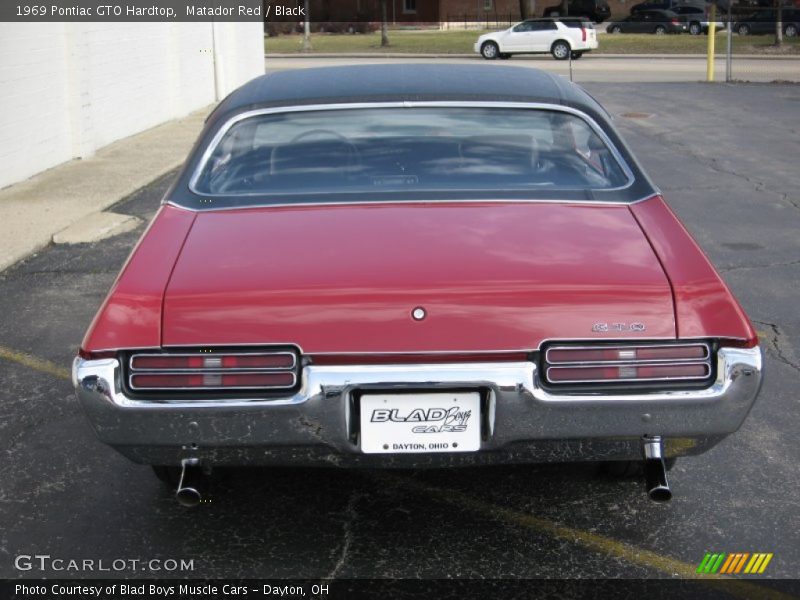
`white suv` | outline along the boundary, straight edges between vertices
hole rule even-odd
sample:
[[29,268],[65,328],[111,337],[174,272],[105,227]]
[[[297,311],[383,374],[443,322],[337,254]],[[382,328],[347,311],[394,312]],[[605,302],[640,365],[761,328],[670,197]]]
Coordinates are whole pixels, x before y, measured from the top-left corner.
[[577,59],[584,53],[597,48],[598,44],[596,32],[592,23],[585,19],[563,17],[556,18],[531,19],[519,23],[506,30],[480,36],[474,46],[474,51],[480,54],[486,59],[508,59],[512,54],[531,53],[551,53],[556,60]]

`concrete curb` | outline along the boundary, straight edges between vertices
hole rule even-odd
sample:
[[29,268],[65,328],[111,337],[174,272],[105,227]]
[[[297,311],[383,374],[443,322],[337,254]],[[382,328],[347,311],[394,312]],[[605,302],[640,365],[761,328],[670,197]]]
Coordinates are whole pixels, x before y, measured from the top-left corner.
[[54,244],[74,244],[87,243],[99,241],[134,230],[141,223],[141,219],[134,216],[103,211],[95,213],[86,217],[55,234],[52,239]]
[[97,213],[110,206],[181,164],[195,140],[211,107],[206,107],[182,119],[169,122],[128,138],[113,143],[101,149],[93,157],[68,162],[0,191],[0,272],[47,245],[57,234],[88,217],[93,221],[97,220]]

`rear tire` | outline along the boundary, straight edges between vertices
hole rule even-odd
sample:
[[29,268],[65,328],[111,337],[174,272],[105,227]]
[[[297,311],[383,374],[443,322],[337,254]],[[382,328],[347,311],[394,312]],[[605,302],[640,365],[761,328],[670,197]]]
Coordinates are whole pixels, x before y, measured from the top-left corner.
[[571,52],[571,47],[566,41],[560,40],[555,42],[554,42],[551,48],[551,54],[555,60],[565,60],[569,59]]
[[798,30],[798,26],[794,24],[790,24],[786,26],[785,31],[784,33],[786,37],[797,37],[799,32]]
[[572,60],[576,60],[580,59],[583,55],[583,52],[575,51],[573,51],[571,56]]
[[610,28],[609,27],[608,33],[615,34],[621,34],[622,30],[620,26],[616,25],[615,25]]
[[692,22],[689,26],[689,33],[692,35],[699,35],[702,33],[702,29],[701,25],[697,22]]
[[498,45],[495,42],[489,41],[485,42],[481,48],[481,54],[485,59],[489,60],[493,60],[497,58],[500,54]]
[[749,26],[745,24],[741,24],[737,29],[737,34],[743,36],[749,35],[750,33],[750,28]]
[[654,33],[657,35],[662,35],[666,34],[666,29],[664,26],[660,25],[655,28]]

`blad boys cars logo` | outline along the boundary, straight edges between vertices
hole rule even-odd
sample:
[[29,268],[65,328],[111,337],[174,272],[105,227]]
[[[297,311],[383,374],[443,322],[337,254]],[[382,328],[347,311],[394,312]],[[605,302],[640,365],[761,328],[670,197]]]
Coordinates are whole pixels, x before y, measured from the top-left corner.
[[436,423],[436,425],[419,425],[412,428],[412,433],[439,433],[446,432],[455,433],[467,431],[467,423],[471,416],[471,410],[461,410],[458,406],[447,409],[441,408],[433,408],[427,409],[417,408],[413,409],[405,416],[400,415],[398,409],[374,409],[371,418],[371,422],[389,422],[422,423]]

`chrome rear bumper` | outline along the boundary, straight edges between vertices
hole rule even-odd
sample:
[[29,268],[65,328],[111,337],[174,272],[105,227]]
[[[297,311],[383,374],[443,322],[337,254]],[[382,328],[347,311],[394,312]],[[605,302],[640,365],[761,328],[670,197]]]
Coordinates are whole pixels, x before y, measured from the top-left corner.
[[[570,460],[641,459],[641,437],[655,434],[665,439],[667,456],[698,454],[739,428],[756,398],[762,379],[761,349],[722,348],[717,355],[717,380],[708,388],[697,390],[669,390],[632,394],[565,394],[548,392],[540,384],[534,362],[325,366],[308,366],[303,369],[301,388],[296,394],[276,399],[148,401],[129,398],[122,393],[120,363],[115,359],[87,360],[77,358],[72,369],[78,398],[100,439],[135,461],[153,464],[178,464],[182,458],[196,458],[216,464],[297,464],[407,466]],[[480,389],[484,400],[485,433],[478,453],[406,455],[364,455],[360,450],[352,418],[358,390],[427,390]]]

